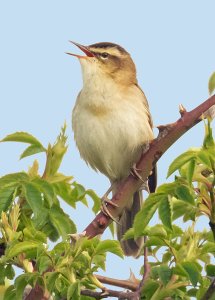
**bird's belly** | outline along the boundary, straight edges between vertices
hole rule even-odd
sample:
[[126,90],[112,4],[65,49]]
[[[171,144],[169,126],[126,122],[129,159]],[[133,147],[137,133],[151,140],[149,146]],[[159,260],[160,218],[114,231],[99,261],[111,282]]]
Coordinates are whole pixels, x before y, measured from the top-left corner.
[[127,176],[131,167],[139,158],[143,147],[147,142],[153,138],[152,130],[148,122],[148,117],[144,111],[139,111],[130,107],[125,106],[118,110],[114,110],[110,111],[105,114],[94,114],[82,108],[80,112],[78,107],[76,107],[73,113],[73,128],[76,142],[82,157],[91,167],[98,170],[102,173],[109,177],[112,181],[121,179]]

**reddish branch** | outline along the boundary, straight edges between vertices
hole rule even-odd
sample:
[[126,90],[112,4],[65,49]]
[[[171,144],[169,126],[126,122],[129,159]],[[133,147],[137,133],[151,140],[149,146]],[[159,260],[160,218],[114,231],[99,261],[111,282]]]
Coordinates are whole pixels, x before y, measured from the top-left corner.
[[[144,247],[144,273],[141,281],[139,285],[139,291],[140,293],[145,283],[149,276],[151,267],[150,266],[149,262],[148,261],[148,248],[145,246]],[[144,245],[147,245],[146,244],[147,238],[148,237],[144,236]]]
[[[213,105],[215,104],[215,95],[207,100],[191,111],[187,112],[181,104],[179,111],[182,116],[174,123],[169,124],[164,126],[158,126],[159,132],[158,137],[151,142],[147,151],[143,153],[139,161],[136,165],[138,172],[142,178],[142,180],[146,180],[148,177],[155,164],[171,145],[175,143],[182,135],[190,129],[201,120],[201,116]],[[134,193],[141,186],[142,182],[141,180],[131,175],[129,175],[119,186],[116,192],[112,197],[111,201],[116,203],[117,207],[114,206],[107,203],[107,208],[111,215],[115,218],[119,216],[126,205],[128,200],[131,198]],[[87,227],[84,231],[86,235],[91,238],[100,234],[102,234],[107,227],[112,221],[112,219],[101,211]]]
[[96,275],[97,279],[101,282],[105,284],[106,284],[123,288],[128,289],[132,291],[136,291],[138,289],[139,285],[138,280],[137,283],[133,282],[129,280],[121,280],[107,277],[99,275]]
[[128,300],[139,300],[139,297],[136,292],[132,292],[126,291],[126,292],[110,290],[107,289],[105,292],[98,292],[85,289],[87,290],[82,290],[81,293],[83,295],[92,297],[95,299],[101,299],[111,297],[117,298],[121,300],[125,299]]

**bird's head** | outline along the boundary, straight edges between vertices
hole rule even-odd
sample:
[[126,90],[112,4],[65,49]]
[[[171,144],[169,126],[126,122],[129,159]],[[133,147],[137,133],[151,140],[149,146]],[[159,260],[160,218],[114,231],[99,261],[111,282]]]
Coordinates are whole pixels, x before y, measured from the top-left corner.
[[84,52],[85,55],[81,55],[70,53],[66,53],[77,57],[80,61],[82,67],[83,77],[89,79],[95,75],[100,76],[106,76],[113,79],[117,83],[126,85],[131,84],[137,84],[136,75],[136,70],[135,65],[129,53],[125,49],[118,45],[113,43],[104,42],[93,44],[88,46],[84,46],[74,42],[71,42]]

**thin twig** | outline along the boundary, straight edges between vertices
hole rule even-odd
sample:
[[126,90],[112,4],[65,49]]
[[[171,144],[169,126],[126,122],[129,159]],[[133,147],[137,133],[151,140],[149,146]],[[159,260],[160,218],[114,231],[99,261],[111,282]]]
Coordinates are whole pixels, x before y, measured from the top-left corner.
[[136,293],[134,292],[130,292],[126,291],[126,292],[111,290],[107,289],[104,294],[104,292],[100,292],[84,289],[85,290],[81,290],[81,295],[89,296],[94,298],[97,299],[102,299],[106,298],[111,297],[117,298],[121,300],[139,300],[139,298],[133,298],[136,297]]
[[144,238],[144,273],[141,281],[139,287],[139,291],[140,293],[145,283],[149,276],[151,268],[149,263],[148,260],[148,248],[145,246],[147,239],[146,235]]
[[106,284],[123,288],[128,289],[132,291],[136,291],[137,290],[139,285],[137,281],[137,283],[135,283],[129,280],[122,280],[106,277],[107,276],[96,275],[97,279],[101,282]]

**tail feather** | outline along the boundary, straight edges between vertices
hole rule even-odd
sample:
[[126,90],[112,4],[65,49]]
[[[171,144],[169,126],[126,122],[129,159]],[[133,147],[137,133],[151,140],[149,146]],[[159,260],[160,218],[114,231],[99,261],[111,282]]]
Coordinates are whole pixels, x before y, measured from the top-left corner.
[[129,208],[125,208],[117,226],[117,237],[121,244],[123,251],[126,256],[132,256],[136,257],[139,256],[142,247],[144,242],[144,238],[142,237],[139,238],[135,240],[134,239],[130,239],[123,241],[122,240],[123,236],[127,230],[133,226],[133,222],[136,214],[141,209],[142,203],[142,193],[143,192],[139,191],[134,193],[132,206],[128,209]]
[[151,174],[148,178],[148,184],[150,193],[154,193],[157,185],[157,167],[155,164],[155,167],[153,169]]
[[[138,191],[134,193],[131,207],[127,208],[125,208],[119,221],[119,224],[117,224],[117,237],[121,244],[123,251],[126,256],[131,256],[138,257],[144,244],[144,237],[140,237],[134,240],[135,239],[130,239],[123,241],[122,240],[123,236],[127,230],[133,226],[134,218],[141,208],[143,200],[142,193],[141,191]],[[156,165],[153,170],[151,175],[149,176],[148,181],[149,190],[152,194],[155,191],[157,183],[157,170]]]

